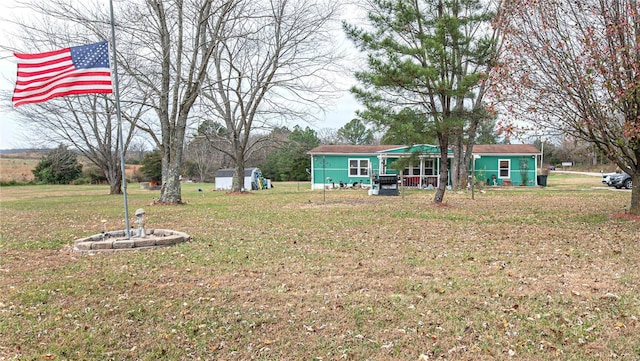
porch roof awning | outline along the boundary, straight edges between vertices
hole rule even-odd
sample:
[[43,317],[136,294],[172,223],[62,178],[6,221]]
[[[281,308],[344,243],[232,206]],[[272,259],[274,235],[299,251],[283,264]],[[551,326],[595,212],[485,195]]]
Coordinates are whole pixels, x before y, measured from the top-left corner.
[[[389,156],[403,156],[416,154],[421,155],[440,156],[440,149],[438,146],[426,144],[417,144],[419,145],[407,146],[400,146],[395,148],[384,150],[377,153]],[[452,154],[452,150],[450,148],[447,153]]]

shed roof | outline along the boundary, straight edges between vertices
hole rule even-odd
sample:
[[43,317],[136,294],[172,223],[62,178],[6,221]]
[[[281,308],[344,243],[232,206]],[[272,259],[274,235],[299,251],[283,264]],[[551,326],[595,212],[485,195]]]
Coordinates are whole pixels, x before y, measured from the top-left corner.
[[542,153],[533,145],[529,144],[494,144],[490,145],[473,145],[473,154],[529,154],[533,155]]
[[[236,170],[232,168],[230,169],[219,169],[216,173],[216,178],[221,177],[233,177],[235,171]],[[245,168],[244,171],[244,176],[247,177],[251,176],[253,171],[258,168],[253,167],[255,168]]]

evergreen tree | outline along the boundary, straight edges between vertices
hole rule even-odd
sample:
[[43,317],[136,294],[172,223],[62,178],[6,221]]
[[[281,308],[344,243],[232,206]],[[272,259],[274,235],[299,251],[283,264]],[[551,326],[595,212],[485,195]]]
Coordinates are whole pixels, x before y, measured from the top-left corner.
[[412,145],[420,143],[431,144],[437,143],[434,133],[428,126],[428,121],[416,113],[410,108],[406,108],[393,115],[393,121],[390,121],[380,143],[392,145]]
[[77,155],[61,144],[57,148],[50,152],[40,161],[32,172],[37,183],[52,184],[67,184],[80,177],[82,173],[82,164],[78,163]]
[[356,118],[357,119],[353,119],[337,131],[338,135],[342,142],[347,143],[345,144],[360,145],[371,144],[373,137],[373,132],[371,129],[367,129],[365,125],[361,120]]
[[477,135],[476,144],[497,144],[498,142],[497,135],[495,131],[496,123],[495,118],[491,118],[481,123],[480,123],[477,131]]
[[157,149],[153,151],[145,154],[141,162],[142,166],[140,169],[145,179],[153,181],[158,181],[162,179],[162,156],[161,151]]
[[289,137],[289,141],[292,142],[292,161],[290,171],[290,180],[309,180],[309,175],[307,171],[311,166],[310,156],[306,153],[321,143],[316,133],[313,129],[306,127],[303,129],[299,126],[295,126]]
[[309,127],[303,128],[297,125],[291,130],[279,128],[273,132],[288,133],[286,141],[275,151],[268,155],[265,163],[260,167],[266,177],[276,181],[291,181],[308,180],[309,178],[307,171],[310,167],[310,158],[307,152],[320,144],[320,141],[315,131]]
[[[441,171],[439,186],[434,199],[436,203],[442,202],[448,179],[448,151],[451,139],[457,145],[463,137],[465,126],[482,119],[474,114],[484,110],[480,101],[484,93],[485,77],[495,56],[495,42],[491,36],[490,22],[494,14],[483,7],[482,2],[478,0],[431,1],[427,0],[372,0],[368,18],[370,27],[364,28],[347,24],[343,25],[347,34],[363,52],[367,53],[367,70],[355,74],[361,85],[352,89],[355,96],[367,108],[359,115],[364,119],[383,126],[395,125],[401,117],[396,116],[403,110],[410,109],[435,136],[441,149]],[[471,132],[469,136],[471,143],[475,138],[475,128],[472,124],[467,127]]]

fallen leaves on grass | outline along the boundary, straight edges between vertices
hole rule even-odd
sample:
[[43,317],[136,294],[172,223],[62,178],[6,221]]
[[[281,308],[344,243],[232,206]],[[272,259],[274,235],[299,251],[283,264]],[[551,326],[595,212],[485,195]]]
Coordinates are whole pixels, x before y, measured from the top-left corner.
[[[17,202],[3,202],[3,213],[20,210],[47,225],[54,250],[31,250],[22,242],[42,235],[33,227],[25,227],[21,218],[3,217],[0,277],[0,326],[16,331],[3,336],[3,353],[25,344],[34,345],[20,354],[21,359],[38,359],[47,354],[65,358],[92,359],[102,357],[92,350],[102,350],[111,358],[148,359],[379,359],[383,360],[520,358],[525,359],[635,357],[639,324],[640,237],[635,223],[608,216],[618,209],[622,195],[568,193],[488,192],[471,200],[468,194],[447,194],[448,206],[442,207],[431,204],[432,193],[409,192],[402,197],[369,197],[359,192],[331,193],[324,204],[320,192],[295,192],[293,187],[254,193],[250,198],[225,196],[224,192],[192,200],[188,207],[153,207],[150,219],[161,228],[188,229],[195,242],[153,251],[81,256],[56,251],[69,242],[68,223],[79,229],[101,227],[100,219],[119,220],[120,205],[106,206],[111,200],[99,200],[100,213],[89,217],[97,202],[82,202],[84,198],[50,195],[56,207],[36,199],[24,198]],[[148,195],[133,193],[132,204],[148,204]]]
[[614,220],[615,219],[622,219],[634,221],[640,221],[640,215],[635,215],[627,213],[617,213],[613,215]]

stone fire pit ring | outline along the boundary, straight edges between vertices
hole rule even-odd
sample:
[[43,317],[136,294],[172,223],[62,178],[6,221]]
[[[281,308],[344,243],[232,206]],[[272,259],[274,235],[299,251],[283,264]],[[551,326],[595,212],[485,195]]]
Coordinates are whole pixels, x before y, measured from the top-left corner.
[[73,252],[108,252],[128,250],[137,250],[171,246],[191,240],[191,236],[185,233],[172,230],[160,229],[146,229],[144,237],[138,237],[134,236],[127,238],[124,230],[105,232],[75,240],[73,248]]

